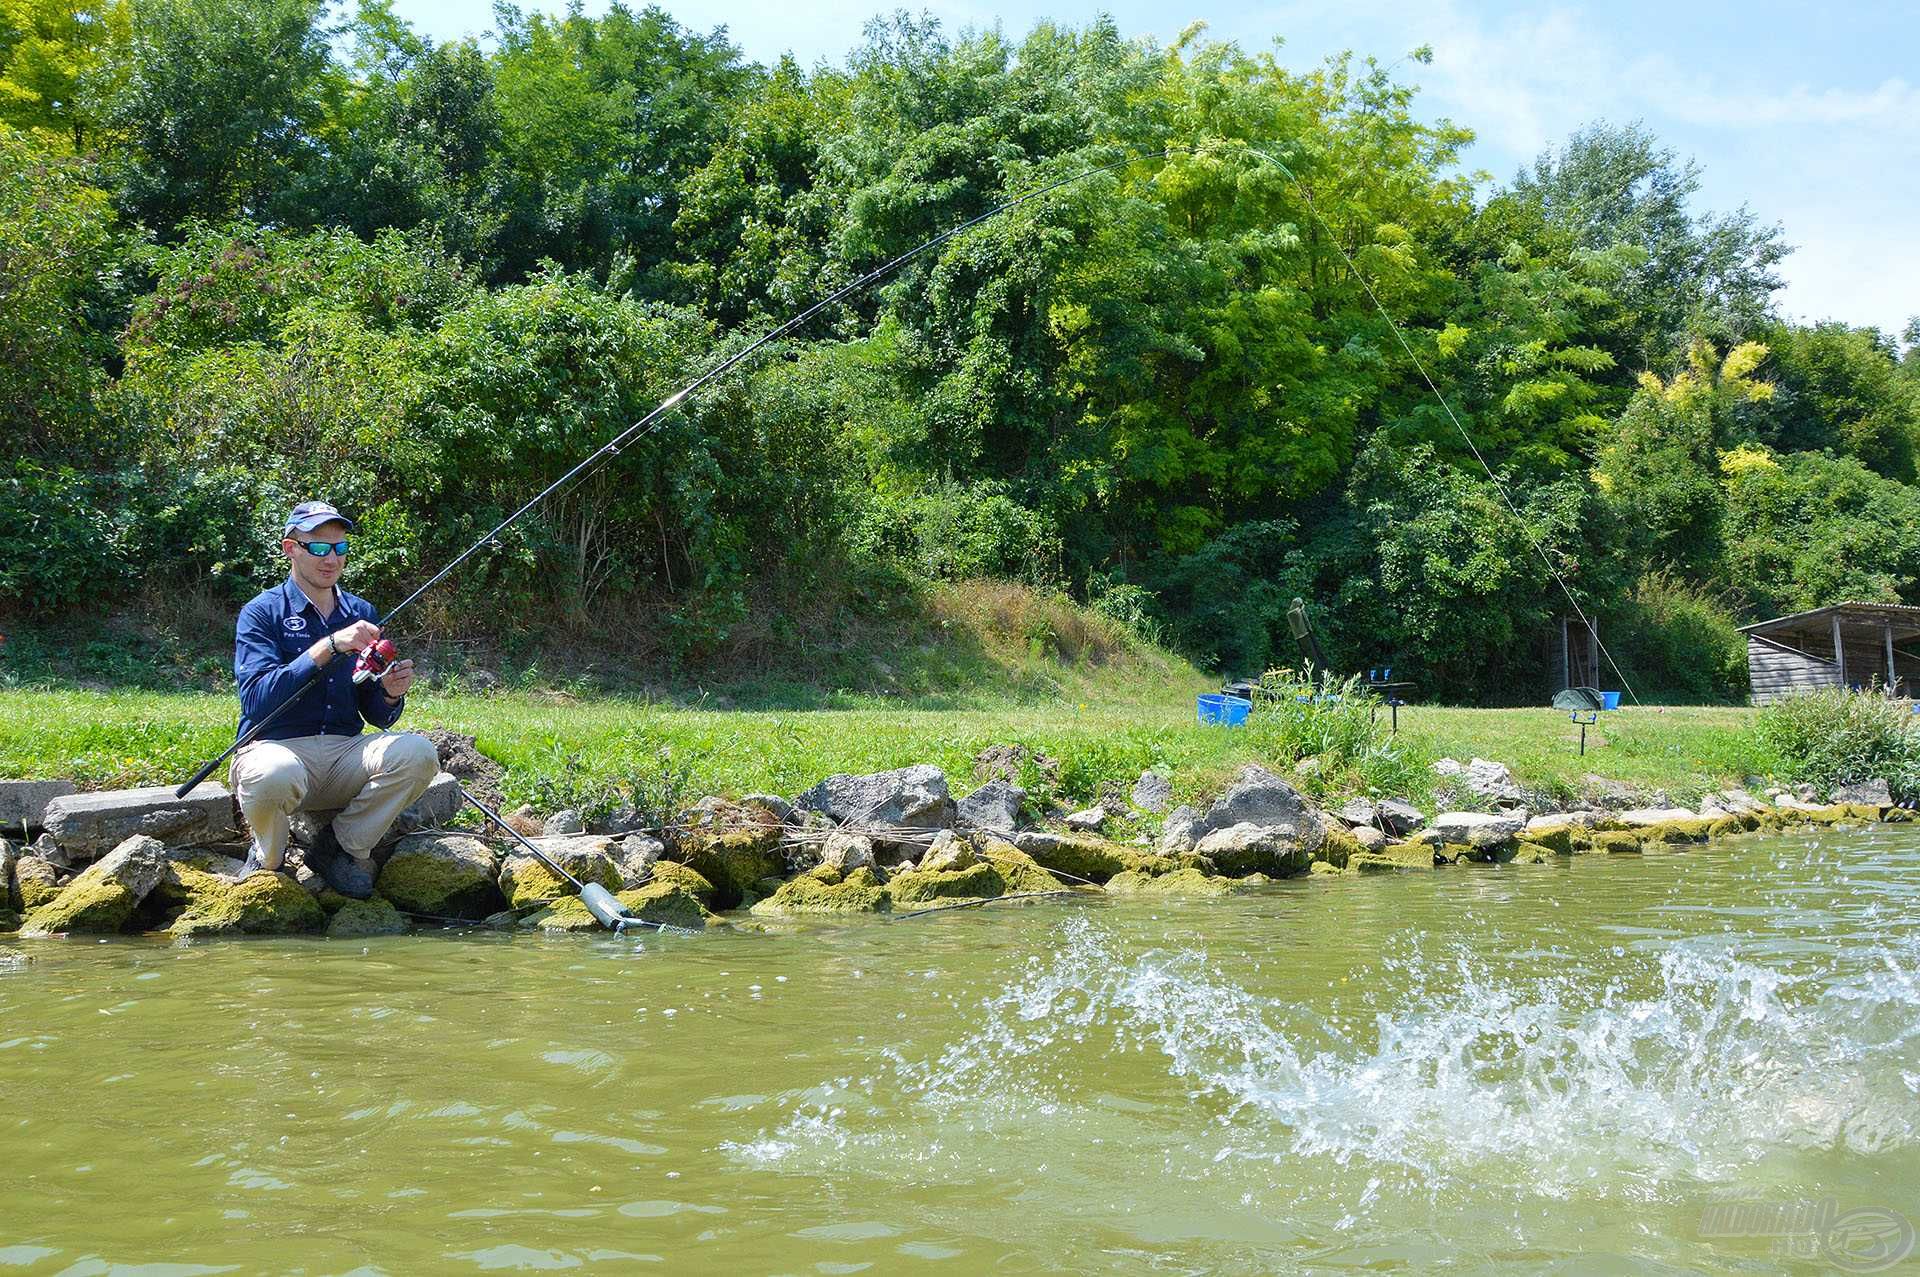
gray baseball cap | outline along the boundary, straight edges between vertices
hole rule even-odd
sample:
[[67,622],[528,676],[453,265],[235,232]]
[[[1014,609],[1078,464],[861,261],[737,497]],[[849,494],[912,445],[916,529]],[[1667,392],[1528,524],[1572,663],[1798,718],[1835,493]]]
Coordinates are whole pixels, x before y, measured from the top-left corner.
[[337,521],[346,525],[349,531],[357,531],[357,522],[340,513],[332,504],[321,501],[308,501],[295,506],[289,514],[285,526],[285,533],[310,531],[326,522]]

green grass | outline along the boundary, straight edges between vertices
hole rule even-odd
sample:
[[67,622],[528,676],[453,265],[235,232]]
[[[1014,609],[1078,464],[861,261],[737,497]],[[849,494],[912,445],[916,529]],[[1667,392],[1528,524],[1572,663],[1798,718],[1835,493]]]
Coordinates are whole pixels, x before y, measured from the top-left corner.
[[[564,793],[567,786],[684,771],[693,794],[769,791],[791,795],[832,772],[877,770],[927,761],[943,767],[961,793],[972,787],[971,759],[987,745],[1020,742],[1061,760],[1061,797],[1089,797],[1103,779],[1130,782],[1146,766],[1169,768],[1178,799],[1206,794],[1246,760],[1289,769],[1295,760],[1287,742],[1260,731],[1205,727],[1194,722],[1193,693],[1206,683],[1169,674],[1157,688],[1131,684],[1109,699],[937,710],[904,708],[784,711],[670,709],[636,700],[514,693],[486,697],[424,693],[412,699],[404,726],[466,731],[507,767],[509,796],[520,799]],[[1576,794],[1588,772],[1684,800],[1771,768],[1751,728],[1753,711],[1731,708],[1630,708],[1601,716],[1584,759],[1576,753],[1578,733],[1563,714],[1544,709],[1412,708],[1403,709],[1394,751],[1411,797],[1422,800],[1432,758],[1481,756],[1507,763],[1524,785],[1559,794]],[[207,693],[0,690],[0,777],[67,777],[89,788],[178,782],[232,740],[236,704],[230,696]],[[1366,778],[1347,774],[1327,778],[1334,795],[1362,786]]]
[[[1563,797],[1578,793],[1588,772],[1681,800],[1771,769],[1745,708],[1632,708],[1604,715],[1579,758],[1577,729],[1554,710],[1405,708],[1400,735],[1388,739],[1382,717],[1371,738],[1357,704],[1286,706],[1234,731],[1197,724],[1193,697],[1218,681],[1064,598],[1003,581],[939,585],[901,604],[902,615],[885,624],[818,625],[744,641],[736,661],[711,679],[673,681],[674,699],[645,693],[646,682],[605,675],[619,655],[571,646],[552,634],[529,636],[535,648],[569,664],[522,664],[503,690],[478,696],[457,661],[443,660],[410,700],[405,726],[465,731],[508,769],[507,796],[545,808],[607,800],[609,785],[653,807],[710,793],[799,792],[823,776],[931,762],[945,769],[959,793],[972,788],[972,758],[987,745],[1021,743],[1059,760],[1055,781],[1030,773],[1025,782],[1067,802],[1089,800],[1104,781],[1129,785],[1144,767],[1166,768],[1178,800],[1206,796],[1248,760],[1290,771],[1309,740],[1347,751],[1301,787],[1331,798],[1364,791],[1428,801],[1438,756],[1507,762],[1523,785]],[[231,742],[237,710],[224,664],[230,645],[227,613],[183,594],[149,626],[128,617],[70,621],[64,630],[13,631],[0,659],[0,777],[67,778],[93,788],[178,782]]]

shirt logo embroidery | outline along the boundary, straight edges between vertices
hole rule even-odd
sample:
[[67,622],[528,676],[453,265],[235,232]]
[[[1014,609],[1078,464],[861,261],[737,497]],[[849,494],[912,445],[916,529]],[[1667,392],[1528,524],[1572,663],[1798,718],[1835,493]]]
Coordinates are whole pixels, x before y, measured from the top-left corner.
[[299,615],[292,615],[285,618],[283,627],[292,632],[303,632],[307,626],[306,618]]

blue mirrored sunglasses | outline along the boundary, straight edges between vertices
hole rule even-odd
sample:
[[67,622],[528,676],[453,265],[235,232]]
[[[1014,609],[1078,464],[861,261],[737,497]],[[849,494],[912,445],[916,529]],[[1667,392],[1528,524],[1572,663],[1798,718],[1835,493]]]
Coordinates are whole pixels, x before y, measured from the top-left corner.
[[345,540],[335,542],[317,541],[307,541],[299,542],[308,553],[315,557],[325,558],[330,554],[338,555],[343,557],[347,555],[349,547],[349,542]]

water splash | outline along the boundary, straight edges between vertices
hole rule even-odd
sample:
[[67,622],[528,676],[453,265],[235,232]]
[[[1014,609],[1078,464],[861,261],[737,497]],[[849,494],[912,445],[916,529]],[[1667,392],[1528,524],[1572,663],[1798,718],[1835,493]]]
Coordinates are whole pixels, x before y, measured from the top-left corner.
[[776,1130],[731,1151],[755,1163],[927,1161],[984,1133],[1001,1144],[1027,1136],[1028,1155],[1060,1157],[1059,1128],[1080,1121],[1091,1131],[1105,1076],[1123,1067],[1138,1082],[1143,1061],[1160,1060],[1159,1083],[1186,1089],[1180,1128],[1205,1135],[1169,1157],[1167,1170],[1193,1177],[1213,1166],[1327,1163],[1363,1175],[1372,1194],[1382,1172],[1409,1186],[1503,1188],[1554,1198],[1577,1191],[1651,1201],[1668,1181],[1723,1182],[1779,1149],[1874,1155],[1916,1144],[1915,1079],[1920,1073],[1920,990],[1913,943],[1897,942],[1874,968],[1843,977],[1744,960],[1723,938],[1681,942],[1653,954],[1617,949],[1606,976],[1539,958],[1497,966],[1460,943],[1431,954],[1409,940],[1382,965],[1370,987],[1323,1013],[1250,992],[1193,951],[1133,951],[1097,920],[1066,921],[1057,944],[983,1006],[979,1026],[924,1060],[895,1057],[885,1073],[816,1087]]

